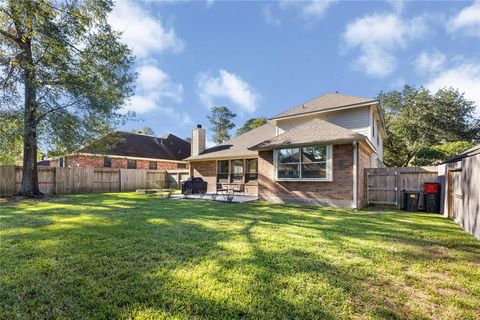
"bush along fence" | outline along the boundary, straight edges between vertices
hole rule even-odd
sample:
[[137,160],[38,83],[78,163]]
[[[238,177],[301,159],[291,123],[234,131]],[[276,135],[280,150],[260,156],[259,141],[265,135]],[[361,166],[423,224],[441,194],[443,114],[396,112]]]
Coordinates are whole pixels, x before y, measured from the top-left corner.
[[[188,171],[182,170],[165,172],[167,171],[131,169],[93,168],[75,168],[38,167],[38,173],[39,187],[41,192],[48,195],[59,194],[91,193],[98,192],[113,192],[134,191],[137,189],[160,189],[168,187],[178,187],[178,185]],[[0,197],[6,197],[15,195],[20,189],[22,174],[22,167],[14,166],[0,166]],[[172,179],[178,182],[172,185],[167,181],[172,181]]]

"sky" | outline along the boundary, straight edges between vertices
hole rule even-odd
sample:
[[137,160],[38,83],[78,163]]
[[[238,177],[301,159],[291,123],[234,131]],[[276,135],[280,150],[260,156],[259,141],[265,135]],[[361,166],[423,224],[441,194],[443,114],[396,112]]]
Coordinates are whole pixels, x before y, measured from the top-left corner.
[[123,108],[137,113],[137,119],[126,123],[121,129],[126,130],[151,127],[159,137],[171,133],[183,138],[190,137],[192,128],[198,124],[209,127],[206,117],[212,105],[225,105],[238,115],[235,120],[238,129],[248,118],[262,116],[269,117],[328,92],[334,92],[365,97],[375,97],[380,91],[401,90],[405,84],[423,86],[433,91],[450,86],[458,89],[477,104],[477,116],[480,116],[480,1],[439,1],[435,2],[391,1],[354,2],[330,1],[229,2],[225,1],[134,1],[118,0],[108,19],[115,29],[123,32],[122,38],[137,57],[135,67],[138,74],[135,94]]

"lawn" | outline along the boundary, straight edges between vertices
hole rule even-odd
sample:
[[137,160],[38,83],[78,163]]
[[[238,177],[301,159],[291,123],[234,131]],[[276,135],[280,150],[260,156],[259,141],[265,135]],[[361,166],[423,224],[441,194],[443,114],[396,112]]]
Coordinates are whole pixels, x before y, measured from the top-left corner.
[[275,205],[266,203],[232,204],[182,200],[159,199],[153,195],[107,194],[64,196],[47,201],[0,202],[0,319],[60,318],[71,319],[91,318],[106,319],[118,318],[139,319],[173,318],[184,319],[206,318],[291,319],[396,319],[480,319],[480,243],[452,222],[438,215],[389,211],[353,211],[309,206]]

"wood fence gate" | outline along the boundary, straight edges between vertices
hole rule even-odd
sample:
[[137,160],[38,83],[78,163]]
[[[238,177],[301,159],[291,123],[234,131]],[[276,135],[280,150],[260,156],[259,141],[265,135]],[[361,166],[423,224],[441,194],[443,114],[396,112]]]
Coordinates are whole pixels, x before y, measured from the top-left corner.
[[398,205],[397,191],[398,191],[397,184],[398,186],[398,172],[392,172],[394,173],[386,172],[377,172],[379,173],[371,172],[367,172],[367,204],[375,204],[394,205]]
[[405,167],[383,168],[371,168],[365,169],[366,179],[366,204],[375,204],[394,205],[400,207],[401,201],[401,190],[415,191],[419,191],[423,189],[423,184],[426,182],[439,182],[437,166],[431,166],[429,167]]
[[448,198],[448,217],[454,220],[460,215],[459,209],[461,211],[463,203],[462,182],[462,169],[448,170],[448,190],[447,194]]

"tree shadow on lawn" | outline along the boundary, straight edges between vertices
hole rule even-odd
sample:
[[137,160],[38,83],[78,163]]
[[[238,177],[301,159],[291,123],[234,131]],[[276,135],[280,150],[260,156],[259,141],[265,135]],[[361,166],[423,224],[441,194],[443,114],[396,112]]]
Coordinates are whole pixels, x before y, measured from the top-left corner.
[[[406,294],[401,286],[385,278],[383,273],[365,266],[356,269],[334,262],[332,256],[320,256],[311,250],[317,245],[325,244],[334,249],[347,249],[356,255],[372,260],[371,253],[358,251],[351,243],[373,237],[377,241],[394,242],[403,239],[413,246],[424,247],[432,244],[415,233],[417,224],[384,214],[380,220],[373,215],[355,214],[339,210],[320,210],[307,207],[273,206],[269,204],[238,205],[193,201],[142,199],[131,204],[131,199],[118,196],[113,206],[109,197],[105,196],[92,203],[81,197],[80,205],[90,208],[80,214],[96,217],[88,223],[74,220],[77,215],[70,209],[56,208],[24,213],[21,221],[7,220],[2,227],[31,228],[28,234],[9,234],[2,236],[1,263],[3,272],[0,316],[40,317],[93,318],[127,318],[136,316],[199,318],[325,318],[360,316],[382,318],[414,318],[418,315],[402,301],[397,301],[391,296]],[[309,242],[295,242],[295,235],[287,232],[302,231]],[[429,231],[437,233],[456,232],[446,224]],[[393,253],[391,259],[406,260],[400,253]],[[65,227],[55,228],[60,223],[58,217],[66,218]],[[479,246],[471,245],[472,252],[478,254]],[[463,242],[456,245],[455,250],[460,250]],[[376,295],[383,290],[393,293]],[[119,208],[118,203],[124,202],[125,207]],[[377,247],[379,254],[386,250]],[[268,243],[274,248],[265,248]]]

